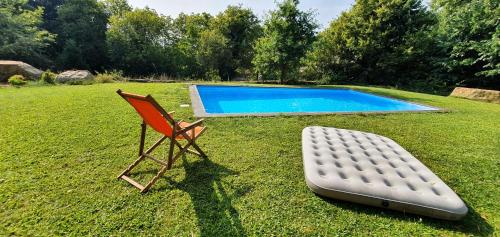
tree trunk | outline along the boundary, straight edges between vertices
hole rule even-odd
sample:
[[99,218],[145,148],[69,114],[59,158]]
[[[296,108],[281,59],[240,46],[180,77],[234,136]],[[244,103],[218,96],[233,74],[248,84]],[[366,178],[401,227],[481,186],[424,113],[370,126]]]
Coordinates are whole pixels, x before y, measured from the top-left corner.
[[281,65],[280,70],[280,84],[284,84],[284,82],[286,78],[286,67],[285,65]]

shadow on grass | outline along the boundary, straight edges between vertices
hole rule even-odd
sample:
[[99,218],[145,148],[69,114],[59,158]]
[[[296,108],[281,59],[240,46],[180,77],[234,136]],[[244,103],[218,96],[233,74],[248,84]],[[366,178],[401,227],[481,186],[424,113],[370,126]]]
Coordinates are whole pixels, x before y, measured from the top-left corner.
[[[239,174],[238,173],[213,162],[208,159],[201,159],[194,162],[190,163],[183,157],[183,166],[187,177],[181,182],[176,182],[167,178],[170,185],[189,194],[195,210],[198,221],[198,225],[201,236],[244,236],[246,235],[240,220],[238,211],[232,205],[233,195],[228,194],[222,182],[222,178],[228,176]],[[236,195],[241,196],[245,194],[248,188],[242,187],[241,189],[233,190]]]
[[493,227],[482,218],[473,208],[468,205],[469,211],[467,215],[462,220],[456,221],[451,221],[436,219],[428,217],[394,211],[393,210],[385,209],[359,204],[338,200],[337,200],[317,195],[316,196],[331,204],[343,209],[347,209],[359,213],[388,217],[401,220],[414,222],[416,220],[420,220],[424,224],[432,227],[436,229],[443,229],[460,232],[467,235],[482,236],[491,236],[493,233]]

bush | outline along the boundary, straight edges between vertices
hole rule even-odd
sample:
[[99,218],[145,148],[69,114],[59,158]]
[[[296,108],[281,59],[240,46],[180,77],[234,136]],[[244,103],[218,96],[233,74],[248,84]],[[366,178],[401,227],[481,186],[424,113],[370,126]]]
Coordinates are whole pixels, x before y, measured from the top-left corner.
[[94,80],[98,83],[112,83],[116,81],[125,81],[125,79],[121,71],[106,71],[103,73],[98,73]]
[[54,73],[49,70],[43,72],[40,78],[40,82],[50,84],[55,84],[55,81],[57,74]]
[[217,71],[215,70],[209,70],[209,71],[205,73],[205,79],[211,81],[222,81],[222,80]]
[[21,86],[26,84],[28,82],[25,79],[25,77],[21,75],[13,75],[8,79],[8,83],[11,85],[16,86]]
[[107,74],[97,74],[97,75],[94,80],[95,80],[96,83],[113,83],[114,81],[113,77],[111,75]]

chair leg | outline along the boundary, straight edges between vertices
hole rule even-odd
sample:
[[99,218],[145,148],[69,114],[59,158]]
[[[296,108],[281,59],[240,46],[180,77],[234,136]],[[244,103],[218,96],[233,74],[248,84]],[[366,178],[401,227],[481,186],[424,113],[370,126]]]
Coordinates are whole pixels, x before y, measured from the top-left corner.
[[187,142],[189,143],[187,144],[176,154],[172,160],[172,163],[176,161],[180,156],[186,152],[193,143],[195,141],[190,140],[192,141]]
[[173,153],[175,148],[174,145],[178,143],[177,142],[175,139],[175,134],[174,132],[174,137],[173,135],[170,139],[169,153],[168,156],[167,169],[171,169],[174,160],[172,159],[173,157]]
[[157,181],[167,170],[171,169],[173,161],[172,159],[174,147],[175,144],[177,144],[175,139],[171,138],[170,139],[171,141],[169,147],[169,152],[167,166],[162,166],[162,167],[159,171],[148,183],[141,191],[143,193],[147,192]]
[[145,128],[141,133],[141,144],[139,148],[139,149],[141,153],[138,158],[132,164],[128,166],[128,168],[123,171],[117,178],[119,179],[121,178],[132,184],[142,190],[144,190],[141,185],[127,176],[130,171],[146,158],[146,155],[150,153],[160,145],[167,138],[169,137],[165,136],[164,136],[152,145],[149,149],[144,152],[143,153],[144,146],[144,142],[143,133],[145,136]]
[[164,136],[161,138],[146,151],[145,154],[149,154],[150,153],[161,144],[164,140],[168,138],[168,136]]
[[[141,137],[139,151],[139,155],[138,159],[133,162],[128,168],[121,173],[118,177],[123,179],[140,189],[142,193],[147,192],[158,180],[166,171],[171,169],[174,162],[182,155],[188,151],[198,155],[206,159],[206,155],[199,147],[195,142],[196,138],[194,137],[187,137],[185,136],[188,142],[184,147],[175,139],[176,135],[174,131],[172,137],[164,136],[161,138],[146,151],[144,153],[144,143],[146,130],[146,126],[143,122],[141,132]],[[162,166],[158,173],[148,182],[146,186],[143,186],[134,180],[127,176],[129,172],[143,160],[148,157],[149,152],[150,153],[162,143],[166,138],[170,139],[168,159],[167,164]],[[174,155],[175,145],[181,150]],[[189,149],[192,145],[196,151],[191,150]]]
[[[203,155],[196,151],[191,149],[187,149],[187,152],[194,154],[198,156],[203,157]],[[181,151],[183,148],[183,146],[177,141],[176,140],[175,144]]]
[[207,156],[195,142],[193,140],[193,144],[192,145],[195,149],[200,155],[202,158],[207,158]]
[[136,160],[123,171],[117,178],[119,179],[123,176],[128,174],[128,173],[144,159],[143,153],[145,140],[146,130],[146,125],[144,121],[143,122],[141,125],[140,146],[139,144],[139,156],[137,160]]
[[139,155],[140,157],[143,153],[145,140],[146,130],[146,124],[143,120],[143,123],[141,125],[141,136],[140,140]]
[[166,171],[167,169],[167,167],[163,166],[162,167],[158,173],[153,177],[143,189],[141,189],[141,193],[144,193],[148,191],[157,181]]
[[126,175],[136,166],[144,159],[144,156],[142,155],[130,165],[116,178],[120,179],[122,176]]

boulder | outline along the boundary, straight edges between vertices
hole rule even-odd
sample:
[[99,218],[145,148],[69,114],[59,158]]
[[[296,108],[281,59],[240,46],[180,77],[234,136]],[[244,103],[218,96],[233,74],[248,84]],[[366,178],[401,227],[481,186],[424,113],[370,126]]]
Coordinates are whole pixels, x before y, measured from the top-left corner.
[[499,103],[500,105],[500,91],[471,88],[460,87],[456,87],[450,95],[450,96],[457,97],[465,98],[475,100],[485,101],[488,102]]
[[85,70],[69,70],[71,71],[66,71],[57,75],[56,80],[56,82],[60,83],[73,84],[81,84],[87,81],[90,81],[94,79],[94,76],[89,71]]
[[43,72],[43,71],[40,70],[30,65],[20,61],[10,61],[0,60],[0,82],[5,82],[9,79],[8,78],[14,75],[22,75],[26,78],[30,80],[38,80]]

